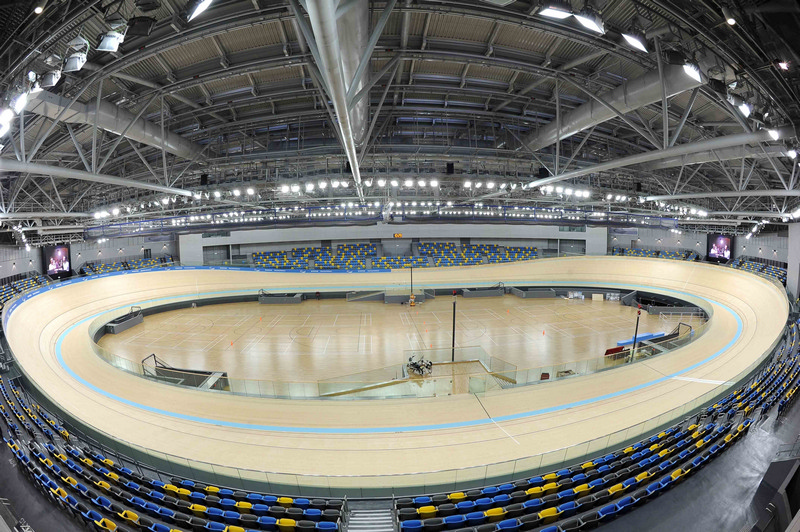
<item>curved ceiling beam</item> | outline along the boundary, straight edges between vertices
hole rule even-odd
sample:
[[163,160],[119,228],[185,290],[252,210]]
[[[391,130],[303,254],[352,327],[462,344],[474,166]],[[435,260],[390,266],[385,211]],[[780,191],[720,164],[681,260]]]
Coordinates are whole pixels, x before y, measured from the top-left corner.
[[650,201],[684,200],[689,199],[712,198],[718,197],[723,198],[756,197],[800,197],[800,190],[796,190],[775,189],[773,190],[754,190],[732,191],[717,191],[697,193],[692,193],[672,195],[658,195],[645,197],[645,200]]
[[26,211],[17,211],[19,212],[4,213],[0,213],[0,219],[16,220],[21,219],[50,218],[61,218],[65,219],[70,218],[82,218],[91,217],[91,214],[83,212],[69,212],[47,211],[42,212]]
[[743,146],[738,146],[688,155],[665,158],[660,161],[644,164],[637,167],[643,170],[651,171],[709,162],[721,161],[745,158],[762,158],[772,155],[780,155],[787,150],[782,146],[777,145],[775,146],[767,146],[763,150],[759,147]]
[[[763,129],[753,133],[746,133],[716,137],[705,141],[683,144],[664,150],[656,150],[603,162],[592,166],[533,181],[528,185],[535,187],[603,171],[664,159],[670,157],[696,153],[708,150],[715,150],[740,145],[771,141],[771,137],[767,130]],[[778,128],[779,137],[783,139],[795,138],[796,134],[793,127],[786,127]]]
[[560,124],[553,122],[542,128],[536,133],[523,139],[529,150],[536,151],[569,137],[583,130],[606,121],[627,113],[662,100],[662,85],[666,90],[666,96],[671,97],[704,84],[688,76],[684,71],[682,66],[672,65],[665,65],[663,78],[656,69],[649,72],[618,87],[609,93],[588,102],[562,117]]
[[95,174],[83,171],[58,166],[27,162],[23,162],[7,158],[0,158],[0,172],[14,172],[27,173],[93,182],[114,185],[123,187],[150,190],[163,193],[191,197],[193,193],[188,190],[139,181],[102,174]]

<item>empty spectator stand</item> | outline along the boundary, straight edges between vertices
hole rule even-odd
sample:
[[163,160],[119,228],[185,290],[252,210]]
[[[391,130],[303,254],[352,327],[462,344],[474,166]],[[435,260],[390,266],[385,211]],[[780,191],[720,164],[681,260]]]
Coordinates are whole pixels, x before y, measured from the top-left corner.
[[137,258],[121,260],[108,263],[98,263],[90,262],[86,263],[79,269],[79,273],[85,275],[95,275],[110,272],[170,266],[173,262],[173,257],[169,254],[162,257],[154,258]]
[[481,264],[483,263],[483,257],[479,254],[474,253],[470,251],[458,251],[457,246],[453,243],[446,243],[438,242],[436,243],[420,243],[418,248],[421,256],[427,256],[431,258],[432,265],[436,267],[463,266]]
[[377,248],[376,244],[370,243],[363,243],[353,244],[347,243],[345,244],[341,244],[336,247],[336,254],[341,255],[349,255],[367,257],[377,257]]
[[429,267],[429,262],[428,257],[410,257],[403,256],[399,257],[376,257],[372,259],[372,265],[374,268],[387,269],[399,269],[423,267]]
[[288,251],[272,251],[270,252],[257,252],[252,254],[253,260],[256,267],[272,269],[297,270],[303,270],[308,269],[308,259],[300,259],[293,257]]
[[[512,262],[536,259],[538,256],[538,248],[534,247],[510,247],[505,247],[504,254],[501,258],[507,259],[500,262]],[[490,263],[494,262],[490,256],[489,261]]]
[[44,285],[49,284],[51,280],[35,271],[22,274],[14,275],[0,280],[0,305],[4,304],[13,297],[26,291]]
[[661,258],[671,260],[695,260],[699,257],[696,252],[687,250],[679,251],[661,251],[635,248],[613,247],[612,246],[611,255],[640,257]]
[[787,273],[786,269],[769,264],[758,262],[744,258],[737,258],[730,262],[730,267],[775,278],[785,286],[787,277]]
[[685,256],[684,253],[675,251],[663,251],[659,253],[659,257],[661,258],[675,260],[685,260]]
[[113,461],[77,434],[67,432],[48,412],[32,401],[13,382],[0,379],[0,413],[9,430],[5,443],[11,450],[20,469],[53,505],[63,511],[66,519],[71,517],[91,530],[126,532],[138,531],[169,532],[188,532],[194,530],[226,531],[263,530],[340,530],[346,505],[343,499],[293,497],[230,489],[223,486],[208,485],[185,478],[173,477],[147,465],[122,457]]

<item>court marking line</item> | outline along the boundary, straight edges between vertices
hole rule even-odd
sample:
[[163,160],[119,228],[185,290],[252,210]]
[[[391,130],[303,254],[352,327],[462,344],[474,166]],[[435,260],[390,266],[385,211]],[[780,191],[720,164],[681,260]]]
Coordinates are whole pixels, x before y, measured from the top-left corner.
[[[484,425],[491,422],[516,420],[594,403],[629,393],[655,385],[688,372],[720,356],[732,346],[740,338],[743,328],[743,323],[740,317],[727,306],[704,297],[666,288],[658,288],[657,290],[698,298],[718,306],[732,315],[737,322],[737,332],[729,342],[714,354],[680,371],[646,383],[600,396],[537,410],[506,415],[495,418],[416,426],[348,428],[334,427],[295,427],[256,425],[218,420],[176,413],[137,403],[110,393],[90,383],[78,375],[64,361],[61,347],[65,336],[80,325],[103,314],[128,308],[128,305],[102,311],[77,322],[62,332],[56,343],[56,357],[59,364],[69,375],[85,386],[99,394],[132,407],[169,417],[206,424],[219,425],[234,428],[278,432],[333,434],[393,433],[470,427]],[[24,298],[16,301],[9,310],[9,315],[19,303],[56,287],[46,287],[28,295]],[[195,294],[205,296],[218,294],[250,292],[253,290],[232,290]],[[654,287],[609,282],[601,284],[609,286],[622,286],[654,289]],[[186,294],[177,296],[169,296],[146,301],[146,303],[184,298]],[[575,282],[576,286],[596,287],[597,283],[589,283]],[[532,281],[531,284],[552,285],[557,283]],[[318,287],[325,289],[346,290],[346,287]],[[453,283],[437,283],[432,286],[453,286]],[[89,277],[74,281],[81,282],[93,279]],[[131,272],[113,272],[124,275]],[[457,283],[457,285],[466,285],[475,283]],[[7,313],[7,323],[10,318]]]

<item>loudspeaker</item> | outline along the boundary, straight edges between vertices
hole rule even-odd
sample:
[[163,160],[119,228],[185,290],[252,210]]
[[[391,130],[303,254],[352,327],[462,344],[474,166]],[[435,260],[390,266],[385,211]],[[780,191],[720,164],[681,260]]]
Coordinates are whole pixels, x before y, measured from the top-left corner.
[[641,182],[637,182],[636,184],[635,182],[635,188],[636,192],[642,192],[642,184]]
[[201,174],[200,179],[200,185],[203,186],[207,186],[208,184],[208,174]]
[[346,161],[345,166],[344,173],[351,174],[352,174],[352,170],[349,161]]
[[550,173],[549,172],[546,168],[542,167],[541,166],[538,170],[538,178],[541,179],[549,177]]
[[446,163],[446,174],[454,174],[454,164],[455,163],[450,162]]

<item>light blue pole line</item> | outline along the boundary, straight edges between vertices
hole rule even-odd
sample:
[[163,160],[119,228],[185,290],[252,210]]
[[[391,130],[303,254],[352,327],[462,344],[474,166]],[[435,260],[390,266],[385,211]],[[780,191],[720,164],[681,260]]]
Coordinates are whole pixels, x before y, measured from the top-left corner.
[[[568,409],[594,403],[640,390],[657,384],[686,373],[716,358],[725,352],[740,338],[743,328],[743,323],[740,317],[727,306],[700,296],[670,289],[646,287],[621,283],[603,283],[603,286],[634,287],[678,294],[683,296],[696,297],[720,307],[733,316],[737,322],[737,330],[735,336],[722,348],[705,359],[679,371],[652,381],[615,392],[566,404],[499,417],[440,424],[392,427],[339,428],[311,427],[289,427],[240,423],[186,415],[144,405],[112,394],[90,383],[75,373],[65,362],[62,355],[62,344],[65,337],[76,327],[105,313],[130,307],[126,305],[94,314],[72,325],[59,336],[56,345],[56,354],[59,365],[73,378],[91,390],[126,405],[173,418],[213,425],[242,429],[292,433],[331,434],[399,433],[469,427],[525,418]],[[567,282],[525,282],[529,285],[552,285],[591,286],[597,283]],[[15,302],[6,317],[6,322],[18,303],[54,287],[47,287],[38,290]],[[194,295],[215,295],[219,294],[252,293],[252,289],[212,292]],[[158,298],[143,302],[148,303],[188,297],[184,295]],[[426,286],[474,286],[476,283],[446,283]],[[368,286],[352,287],[315,287],[324,289],[347,290],[351,288],[369,288]],[[92,279],[91,277],[72,281],[67,283],[81,282]],[[302,290],[307,288],[287,288],[281,287],[281,290]],[[183,269],[222,269],[214,268],[188,267]],[[109,275],[129,274],[132,272],[113,272]]]

